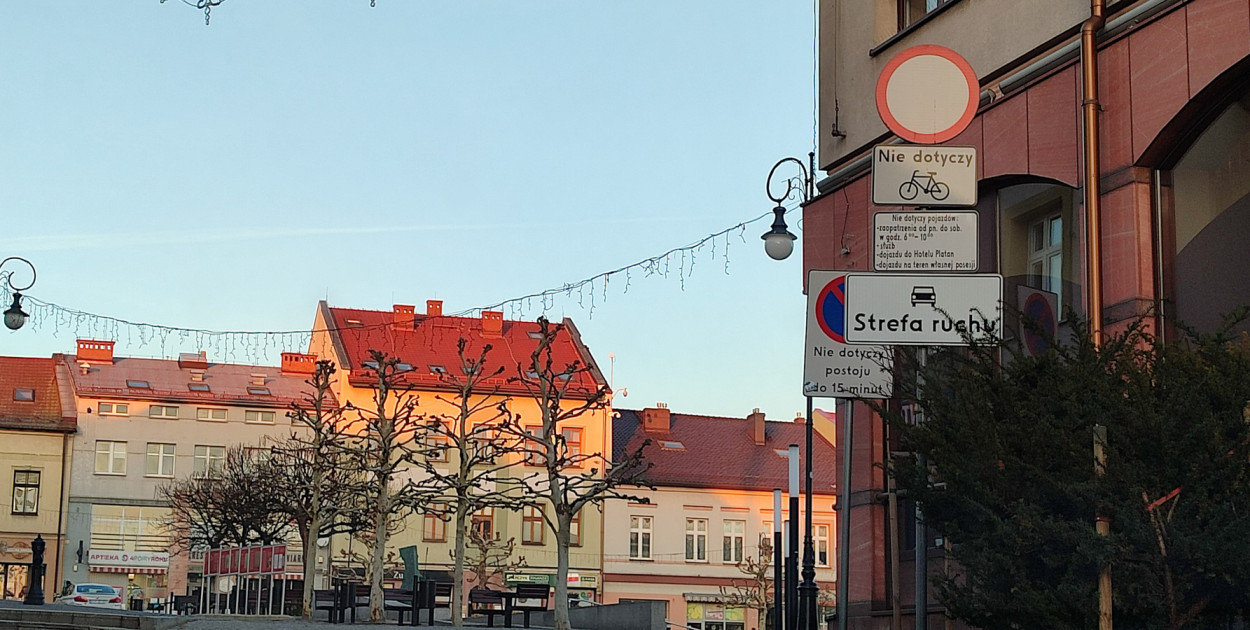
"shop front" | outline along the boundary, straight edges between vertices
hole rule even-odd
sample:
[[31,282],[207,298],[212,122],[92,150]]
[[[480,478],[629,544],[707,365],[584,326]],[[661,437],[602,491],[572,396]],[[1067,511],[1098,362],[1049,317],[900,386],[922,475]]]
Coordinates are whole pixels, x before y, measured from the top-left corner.
[[106,584],[122,589],[126,596],[127,601],[152,597],[163,597],[166,590],[170,558],[168,552],[127,551],[103,550],[89,549],[87,557],[91,582]]
[[722,603],[720,596],[709,594],[686,593],[686,626],[696,630],[745,630],[747,619],[747,609],[743,607],[731,606]]
[[[577,606],[581,602],[598,602],[598,592],[601,584],[599,575],[576,572],[570,572],[567,577],[567,588],[571,606]],[[510,587],[521,583],[546,584],[554,587],[556,575],[549,573],[527,573],[515,572],[505,574],[505,584]]]
[[29,585],[29,565],[32,555],[29,539],[15,538],[1,538],[0,543],[0,597],[9,600],[22,599]]

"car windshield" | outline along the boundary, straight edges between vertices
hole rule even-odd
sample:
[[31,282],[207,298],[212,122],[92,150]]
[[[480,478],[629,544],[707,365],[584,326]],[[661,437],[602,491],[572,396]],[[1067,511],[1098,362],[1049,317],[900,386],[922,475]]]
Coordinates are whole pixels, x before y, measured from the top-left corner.
[[116,594],[113,588],[109,586],[100,584],[85,584],[77,586],[77,592],[85,594]]

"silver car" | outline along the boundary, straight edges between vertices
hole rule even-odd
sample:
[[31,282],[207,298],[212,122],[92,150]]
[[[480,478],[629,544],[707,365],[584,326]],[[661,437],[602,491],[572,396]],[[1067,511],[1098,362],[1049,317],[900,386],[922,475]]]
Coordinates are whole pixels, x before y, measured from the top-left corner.
[[117,609],[119,610],[123,608],[122,598],[118,590],[110,585],[93,583],[82,583],[74,586],[72,591],[57,598],[56,603]]

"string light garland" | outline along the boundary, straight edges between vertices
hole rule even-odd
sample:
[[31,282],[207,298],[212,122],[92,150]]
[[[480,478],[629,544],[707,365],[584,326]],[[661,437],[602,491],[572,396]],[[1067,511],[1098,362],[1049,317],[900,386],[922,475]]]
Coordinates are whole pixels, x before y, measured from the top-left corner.
[[[258,364],[277,351],[305,351],[315,333],[328,332],[337,328],[258,331],[233,331],[173,326],[135,321],[73,309],[23,293],[23,303],[29,312],[29,326],[34,331],[50,330],[55,339],[63,333],[75,337],[125,342],[128,346],[145,348],[151,344],[159,345],[161,356],[168,354],[171,341],[178,348],[212,349],[214,355],[224,362]],[[722,272],[730,275],[730,248],[735,238],[747,243],[745,236],[747,227],[773,215],[771,211],[703,237],[689,244],[575,282],[450,314],[457,317],[480,317],[482,311],[507,311],[511,319],[523,319],[553,310],[561,298],[572,299],[576,293],[577,305],[593,319],[594,310],[609,299],[609,286],[613,277],[622,278],[621,295],[628,294],[635,280],[656,277],[669,279],[675,272],[683,292],[687,280],[693,273],[700,251],[710,247],[710,260],[723,259]],[[12,299],[12,293],[4,279],[12,272],[0,272],[0,301],[6,302]],[[358,334],[376,328],[390,327],[388,323],[366,326],[354,325],[349,329]],[[679,264],[674,271],[672,261]]]

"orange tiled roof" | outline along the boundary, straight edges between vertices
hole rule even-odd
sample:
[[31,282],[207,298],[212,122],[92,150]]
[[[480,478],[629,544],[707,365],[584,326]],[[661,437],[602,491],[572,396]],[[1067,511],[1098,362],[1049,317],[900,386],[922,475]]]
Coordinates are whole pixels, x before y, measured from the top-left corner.
[[[464,338],[466,342],[465,358],[476,359],[484,345],[490,344],[492,349],[486,358],[485,370],[489,375],[502,366],[503,372],[497,377],[485,379],[483,386],[508,394],[524,394],[528,391],[520,384],[507,382],[527,366],[538,341],[531,336],[541,330],[536,322],[502,321],[499,334],[484,333],[482,319],[439,315],[410,314],[413,322],[394,326],[394,312],[325,307],[323,311],[327,317],[336,346],[346,353],[346,361],[352,366],[350,383],[366,388],[372,384],[361,363],[370,360],[369,350],[381,350],[413,367],[406,380],[415,387],[434,390],[446,389],[430,366],[439,366],[446,370],[459,372],[461,365],[457,350],[458,339]],[[568,398],[585,398],[606,382],[571,321],[565,318],[563,327],[552,346],[553,368],[558,371],[575,361],[593,369],[580,373],[569,389]]]
[[[76,430],[76,415],[73,409],[63,410],[56,374],[56,362],[50,358],[18,357],[0,357],[0,427],[4,428],[72,432]],[[32,394],[33,400],[20,400],[27,393]]]

